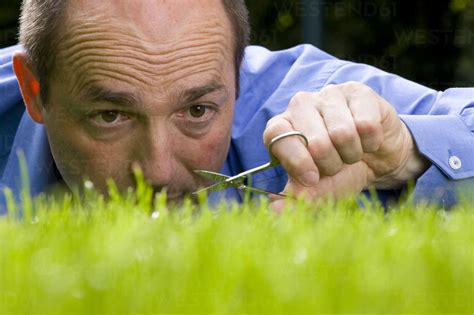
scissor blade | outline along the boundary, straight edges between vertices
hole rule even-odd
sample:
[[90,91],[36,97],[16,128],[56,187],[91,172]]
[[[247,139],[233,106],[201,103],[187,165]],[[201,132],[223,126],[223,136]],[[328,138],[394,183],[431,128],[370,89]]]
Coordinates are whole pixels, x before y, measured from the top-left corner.
[[243,185],[243,183],[248,176],[258,173],[270,168],[275,167],[278,163],[277,161],[273,161],[243,172],[231,177],[221,174],[209,171],[201,170],[195,170],[196,173],[202,176],[219,182],[215,184],[205,188],[198,190],[192,194],[198,194],[205,191],[209,193],[229,188],[230,187],[235,187],[239,189],[247,189],[257,193],[269,195],[270,194],[279,194],[265,191]]
[[250,175],[252,175],[263,171],[276,166],[277,165],[273,162],[268,162],[268,163],[243,172],[231,177],[229,177],[223,181],[228,183],[230,182],[234,182],[238,179],[241,183],[242,182]]
[[244,191],[249,191],[255,193],[262,194],[267,196],[272,195],[277,195],[283,197],[288,197],[285,195],[280,193],[276,193],[260,189],[252,187],[246,186],[241,186],[240,189]]
[[201,176],[218,182],[210,186],[200,189],[192,194],[198,194],[203,192],[207,192],[209,193],[217,191],[226,189],[230,187],[240,187],[245,178],[238,178],[232,181],[226,181],[230,177],[226,175],[214,172],[203,170],[195,170],[194,172]]
[[199,193],[205,192],[209,193],[218,191],[226,189],[232,187],[245,191],[247,191],[264,195],[268,196],[269,195],[277,195],[283,197],[288,197],[285,195],[280,193],[276,193],[244,185],[240,185],[232,183],[220,182],[213,185],[199,190],[193,193],[194,194],[201,194]]
[[226,177],[223,179],[217,179],[221,181],[220,182],[205,188],[199,190],[193,193],[196,194],[207,191],[209,193],[229,188],[229,187],[244,188],[243,183],[248,176],[262,171],[275,166],[275,164],[271,162],[265,164],[231,177],[227,176],[221,174],[208,171],[204,171],[198,170],[194,172],[208,178],[215,180],[215,179],[210,177],[218,176],[221,177]]
[[202,170],[194,170],[194,172],[201,176],[206,178],[217,182],[222,181],[224,181],[230,177],[230,176],[225,175],[218,173],[210,171]]
[[220,182],[215,184],[201,189],[192,193],[193,194],[199,194],[203,192],[207,192],[208,193],[214,192],[226,189],[230,187],[232,187],[236,186],[230,183],[222,182]]

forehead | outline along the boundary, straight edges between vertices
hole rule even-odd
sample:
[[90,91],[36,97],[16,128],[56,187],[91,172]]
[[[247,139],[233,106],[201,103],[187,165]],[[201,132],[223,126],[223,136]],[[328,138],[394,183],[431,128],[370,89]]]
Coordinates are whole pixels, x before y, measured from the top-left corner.
[[67,12],[67,16],[66,20],[73,24],[76,22],[81,23],[86,19],[91,20],[96,20],[99,24],[102,19],[112,19],[118,22],[123,26],[127,26],[133,29],[143,37],[151,41],[159,42],[168,40],[182,33],[183,29],[190,28],[197,23],[210,20],[219,21],[223,24],[227,24],[225,11],[221,0],[118,0],[107,0],[103,1],[91,0],[75,0],[70,2]]
[[67,11],[64,30],[59,47],[58,62],[62,68],[67,68],[75,89],[84,89],[89,84],[98,81],[107,81],[112,84],[126,84],[144,89],[157,86],[166,89],[184,83],[186,79],[196,81],[195,75],[200,79],[215,80],[222,80],[223,65],[232,58],[232,35],[230,23],[220,0],[184,0],[162,1],[153,0],[131,1],[126,0],[104,1],[73,0]]

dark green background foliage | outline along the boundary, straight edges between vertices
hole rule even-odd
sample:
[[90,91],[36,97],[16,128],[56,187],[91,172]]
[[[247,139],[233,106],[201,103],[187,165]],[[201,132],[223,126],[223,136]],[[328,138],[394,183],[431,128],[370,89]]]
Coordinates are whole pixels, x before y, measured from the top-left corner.
[[[304,10],[302,0],[247,0],[251,13],[252,31],[252,43],[263,45],[272,49],[282,49],[304,42],[301,25],[303,18],[318,19],[323,22],[323,39],[321,48],[340,58],[371,64],[388,71],[395,73],[437,89],[443,89],[454,86],[474,86],[474,0],[442,0],[438,1],[426,0],[401,1],[389,0],[321,0],[322,4],[318,8],[315,0],[309,0],[309,9]],[[20,0],[1,0],[0,9],[0,48],[16,43],[17,18]]]

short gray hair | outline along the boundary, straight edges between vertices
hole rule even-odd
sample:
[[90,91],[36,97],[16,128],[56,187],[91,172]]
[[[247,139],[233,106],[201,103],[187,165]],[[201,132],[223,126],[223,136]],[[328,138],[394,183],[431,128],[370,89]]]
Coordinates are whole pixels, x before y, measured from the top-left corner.
[[[46,103],[48,96],[48,78],[55,69],[55,57],[57,53],[59,34],[67,8],[68,0],[23,0],[21,10],[19,38],[20,42],[26,51],[30,61],[36,70],[39,81],[42,88],[40,94],[42,101]],[[239,92],[239,68],[244,56],[245,47],[249,44],[250,30],[248,18],[248,11],[246,6],[244,0],[221,0],[224,6],[234,31],[235,46],[234,47],[237,95]]]

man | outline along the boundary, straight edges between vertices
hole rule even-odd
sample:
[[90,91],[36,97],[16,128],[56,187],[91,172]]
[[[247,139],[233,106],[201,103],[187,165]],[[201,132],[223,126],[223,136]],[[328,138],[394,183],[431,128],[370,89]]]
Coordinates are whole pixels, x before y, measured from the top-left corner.
[[[132,169],[136,165],[141,167],[147,180],[157,191],[166,188],[172,201],[207,184],[193,170],[200,169],[223,172],[230,175],[267,162],[269,158],[265,146],[276,136],[293,130],[302,132],[309,140],[307,148],[299,137],[286,138],[274,145],[272,152],[282,164],[282,168],[267,171],[252,180],[270,190],[301,195],[314,201],[329,196],[337,198],[360,192],[369,187],[377,187],[382,195],[395,195],[411,180],[416,180],[415,191],[419,199],[426,198],[453,205],[456,187],[473,182],[474,168],[474,111],[474,89],[459,89],[437,92],[368,66],[338,60],[311,46],[300,46],[283,52],[271,52],[260,47],[248,47],[241,63],[249,32],[244,1],[217,0],[141,1],[44,0],[23,2],[20,36],[24,49],[10,48],[1,52],[0,131],[5,141],[1,163],[2,185],[19,190],[18,149],[24,151],[29,169],[32,193],[37,194],[60,180],[70,187],[80,184],[86,178],[91,180],[99,190],[106,191],[106,179],[112,178],[122,190],[133,185]],[[278,210],[283,206],[284,200],[273,198],[272,206]],[[236,190],[224,191],[226,198],[240,198]],[[18,86],[21,90],[26,111],[24,115]]]

